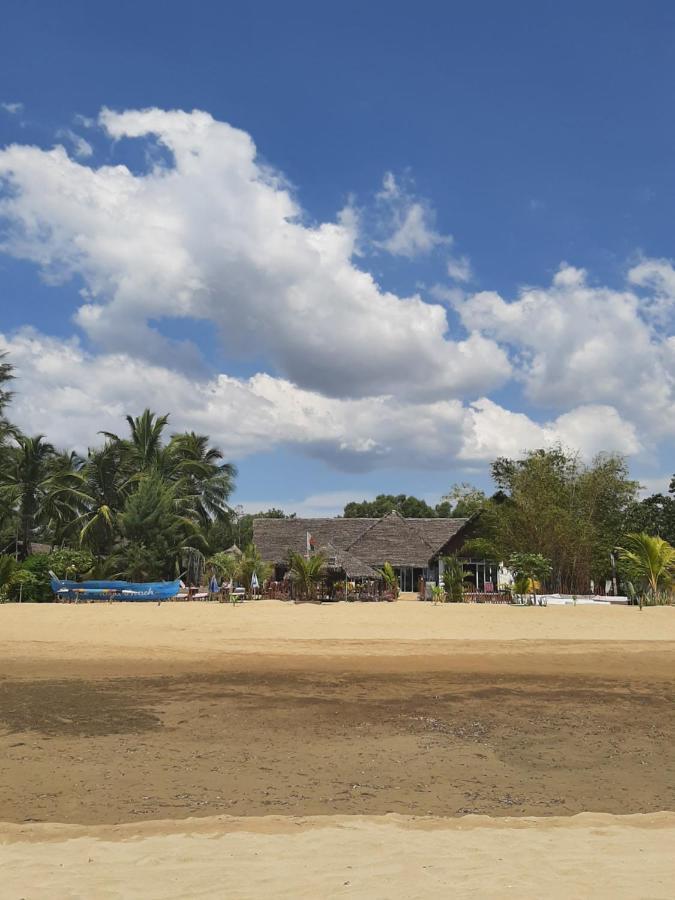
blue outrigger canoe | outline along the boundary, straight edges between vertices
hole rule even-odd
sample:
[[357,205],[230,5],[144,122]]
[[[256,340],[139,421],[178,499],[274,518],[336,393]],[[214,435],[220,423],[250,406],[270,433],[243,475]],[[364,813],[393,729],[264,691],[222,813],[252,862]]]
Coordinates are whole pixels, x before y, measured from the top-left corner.
[[137,583],[122,581],[85,581],[81,582],[51,578],[52,590],[57,597],[69,600],[105,600],[128,601],[158,601],[170,599],[179,593],[181,586],[180,580],[169,582]]

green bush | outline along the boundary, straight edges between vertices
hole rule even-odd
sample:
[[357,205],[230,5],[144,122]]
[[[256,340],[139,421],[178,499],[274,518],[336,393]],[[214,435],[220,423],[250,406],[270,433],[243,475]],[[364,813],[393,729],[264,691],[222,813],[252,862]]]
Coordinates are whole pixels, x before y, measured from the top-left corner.
[[53,594],[51,588],[49,570],[51,566],[50,554],[33,554],[24,560],[13,577],[12,599],[18,600],[20,596],[23,602],[49,602],[53,600]]
[[93,565],[93,557],[89,551],[75,550],[64,548],[45,554],[34,554],[26,558],[12,575],[9,596],[11,600],[18,600],[20,596],[23,602],[50,602],[54,599],[51,584],[50,569],[60,578],[77,580],[87,573]]

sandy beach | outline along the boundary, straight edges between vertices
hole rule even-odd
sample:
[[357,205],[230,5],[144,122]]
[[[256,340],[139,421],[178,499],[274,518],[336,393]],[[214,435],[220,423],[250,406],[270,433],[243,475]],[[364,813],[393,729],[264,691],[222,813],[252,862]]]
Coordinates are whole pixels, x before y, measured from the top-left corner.
[[267,601],[234,607],[218,604],[7,605],[0,608],[0,856],[3,868],[3,897],[382,897],[670,897],[675,871],[669,848],[675,839],[674,679],[675,609],[561,607],[543,609],[408,603],[386,604],[289,605]]

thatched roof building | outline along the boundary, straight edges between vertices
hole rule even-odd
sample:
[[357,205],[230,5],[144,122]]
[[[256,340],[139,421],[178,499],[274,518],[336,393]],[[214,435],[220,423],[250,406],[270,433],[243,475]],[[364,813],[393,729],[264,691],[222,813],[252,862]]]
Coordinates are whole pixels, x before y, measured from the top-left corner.
[[339,560],[348,577],[372,577],[387,561],[397,570],[409,570],[408,579],[412,584],[419,575],[427,577],[438,571],[438,557],[453,552],[461,545],[464,530],[469,520],[464,518],[448,519],[434,518],[406,519],[395,511],[381,518],[253,519],[253,540],[262,557],[281,571],[286,566],[291,551],[303,554],[307,551],[308,534],[312,537],[315,547],[327,556]]

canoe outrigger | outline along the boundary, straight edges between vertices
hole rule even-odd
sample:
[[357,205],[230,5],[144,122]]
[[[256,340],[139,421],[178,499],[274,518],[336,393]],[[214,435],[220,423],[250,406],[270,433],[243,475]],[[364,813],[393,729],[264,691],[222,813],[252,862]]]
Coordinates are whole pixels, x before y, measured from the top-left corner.
[[51,588],[57,597],[68,600],[107,600],[130,601],[158,601],[170,599],[178,594],[181,588],[181,583],[180,579],[170,582],[137,583],[122,581],[76,581],[59,579],[51,572]]

